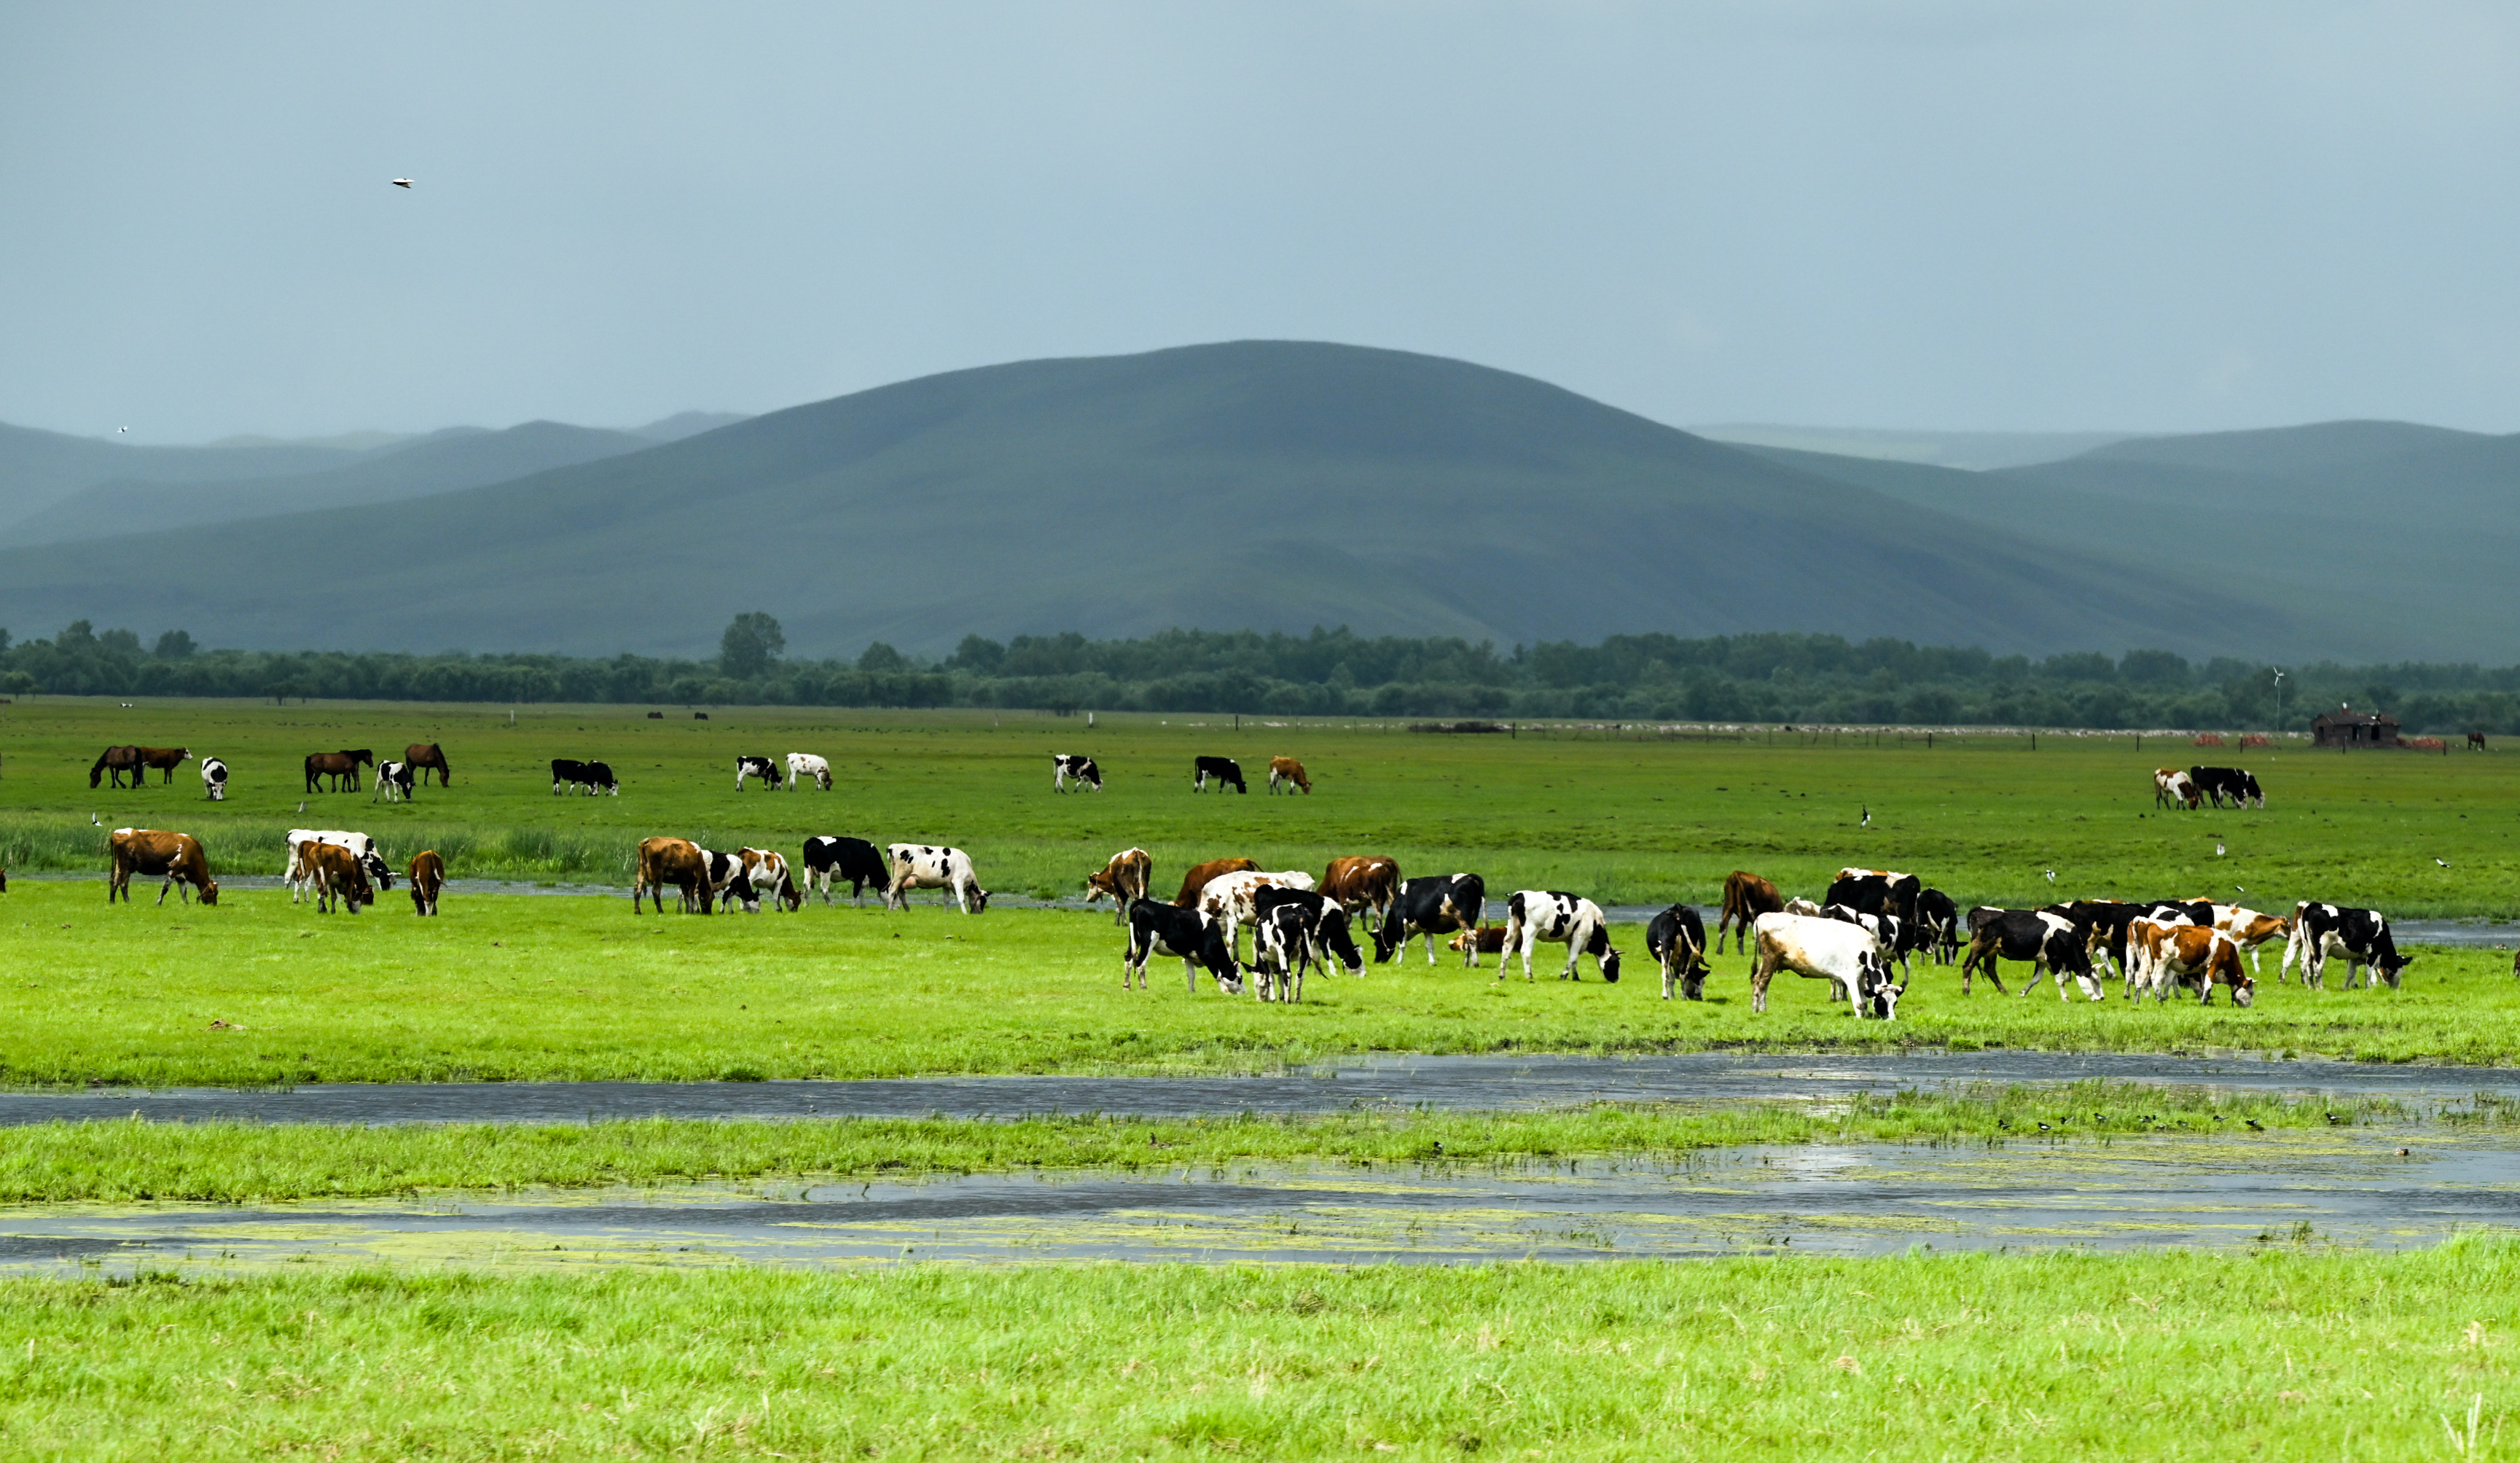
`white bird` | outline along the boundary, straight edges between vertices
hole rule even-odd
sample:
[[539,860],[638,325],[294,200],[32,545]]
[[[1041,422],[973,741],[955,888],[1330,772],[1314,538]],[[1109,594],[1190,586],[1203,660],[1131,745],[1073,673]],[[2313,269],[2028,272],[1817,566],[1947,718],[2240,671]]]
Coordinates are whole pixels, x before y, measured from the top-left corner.
[[2045,871],[2045,877],[2051,885],[2057,877],[2056,872],[2051,869]]
[[306,807],[305,802],[301,800],[297,807],[296,811],[301,814],[305,811]]
[[2436,857],[2435,862],[2440,866],[2444,868],[2450,867],[2445,861]]
[[2219,840],[2215,850],[2217,856],[2225,856],[2226,852],[2226,846]]
[[101,817],[92,811],[91,817],[93,826],[102,827],[102,822]]
[[407,178],[398,178],[391,180],[391,185],[408,190],[414,187],[414,180]]
[[1862,811],[1860,826],[1868,827],[1871,820],[1868,804],[1863,806]]
[[2234,886],[2234,892],[2240,893],[2246,893],[2244,887]]

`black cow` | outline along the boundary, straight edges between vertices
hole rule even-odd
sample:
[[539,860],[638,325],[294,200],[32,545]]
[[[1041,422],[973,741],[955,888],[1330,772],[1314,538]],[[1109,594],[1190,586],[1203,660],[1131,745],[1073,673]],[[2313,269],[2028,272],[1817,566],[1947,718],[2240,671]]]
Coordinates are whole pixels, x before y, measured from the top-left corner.
[[2189,769],[2189,777],[2199,791],[2210,798],[2215,808],[2223,807],[2228,797],[2232,807],[2264,806],[2264,794],[2253,774],[2242,768],[2194,766]]
[[550,764],[552,775],[552,791],[556,796],[565,787],[583,783],[586,764],[579,760],[563,758],[552,758]]
[[1231,786],[1239,794],[1247,794],[1247,788],[1238,761],[1230,757],[1197,756],[1194,761],[1193,792],[1203,791],[1211,776],[1219,782],[1220,788]]
[[1072,778],[1082,787],[1088,787],[1098,792],[1102,790],[1102,777],[1095,760],[1090,756],[1054,754],[1054,792],[1063,792],[1067,781]]
[[2043,975],[2054,975],[2060,999],[2067,997],[2063,977],[2070,973],[2092,1001],[2102,999],[2099,980],[2092,973],[2087,943],[2089,928],[2055,909],[2015,910],[1979,907],[1968,916],[1973,938],[1961,964],[1964,996],[1969,990],[1971,973],[1981,965],[2000,993],[2007,993],[1997,970],[1998,957],[2033,963],[2035,973],[2021,994],[2027,995]]
[[[1432,876],[1406,880],[1380,927],[1373,932],[1376,963],[1388,963],[1413,935],[1423,935],[1429,965],[1434,964],[1435,936],[1477,929],[1484,919],[1484,884],[1478,875],[1461,873],[1450,876]],[[1464,953],[1466,967],[1476,967],[1477,943],[1472,940]]]
[[608,793],[617,798],[619,790],[617,777],[607,762],[596,760],[582,764],[582,784],[590,796]]
[[1949,965],[1958,955],[1960,920],[1956,903],[1947,893],[1928,887],[1919,891],[1915,901],[1917,947],[1926,950],[1935,965]]
[[756,776],[762,779],[765,791],[779,789],[784,786],[779,764],[769,756],[741,755],[737,756],[738,770],[738,790],[742,791],[747,778]]
[[1223,993],[1239,994],[1242,987],[1241,969],[1225,943],[1222,926],[1197,910],[1141,897],[1130,905],[1129,941],[1124,961],[1124,988],[1128,987],[1133,978],[1138,988],[1147,988],[1146,964],[1151,956],[1174,956],[1184,959],[1189,992],[1194,996],[1196,975],[1202,965],[1210,972]]
[[[2386,918],[2376,910],[2304,901],[2298,904],[2292,944],[2300,948],[2305,984],[2323,988],[2324,964],[2331,955],[2342,955],[2350,962],[2345,990],[2370,984],[2369,975],[2375,973],[2394,989],[2400,987],[2403,969],[2412,963],[2412,957],[2399,957]],[[2288,947],[2285,965],[2289,966],[2293,950]]]
[[1645,930],[1648,953],[1660,963],[1663,979],[1663,999],[1671,999],[1676,982],[1686,999],[1702,1000],[1705,978],[1711,973],[1703,958],[1707,946],[1700,915],[1691,905],[1676,903],[1654,916]]
[[1271,999],[1273,978],[1279,1000],[1300,1001],[1305,969],[1317,963],[1327,972],[1333,959],[1352,976],[1362,974],[1364,959],[1354,940],[1350,916],[1342,904],[1318,892],[1264,886],[1254,892],[1256,994],[1263,1000]]
[[804,841],[800,856],[808,888],[819,888],[827,904],[831,903],[831,887],[835,880],[850,881],[853,899],[862,903],[863,891],[871,885],[880,890],[888,885],[890,877],[884,855],[866,840],[817,835]]

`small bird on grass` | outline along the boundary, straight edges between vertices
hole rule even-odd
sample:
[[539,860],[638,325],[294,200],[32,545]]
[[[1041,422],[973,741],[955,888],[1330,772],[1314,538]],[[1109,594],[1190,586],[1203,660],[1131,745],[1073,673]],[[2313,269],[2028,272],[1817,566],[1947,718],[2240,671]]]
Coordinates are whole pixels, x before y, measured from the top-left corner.
[[2254,1131],[2264,1131],[2263,1126],[2255,1120],[2244,1120],[2245,1125]]
[[2215,851],[2217,857],[2226,855],[2226,846],[2224,843],[2218,840]]
[[2057,876],[2054,870],[2050,869],[2045,871],[2046,881],[2051,884],[2055,882]]
[[1868,804],[1863,806],[1861,813],[1860,826],[1868,827],[1871,819]]
[[92,826],[102,827],[102,821],[98,814],[91,812]]
[[2447,869],[2450,865],[2446,861],[2436,857],[2434,861],[2441,867]]
[[2332,1112],[2328,1112],[2323,1115],[2326,1120],[2332,1124],[2338,1123],[2342,1121],[2340,1116]]

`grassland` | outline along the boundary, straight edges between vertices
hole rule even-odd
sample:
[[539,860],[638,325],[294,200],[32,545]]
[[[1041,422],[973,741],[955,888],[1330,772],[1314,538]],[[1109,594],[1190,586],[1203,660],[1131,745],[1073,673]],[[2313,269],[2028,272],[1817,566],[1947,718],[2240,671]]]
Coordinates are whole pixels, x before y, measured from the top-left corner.
[[2473,1239],[2415,1254],[2339,1255],[2289,1245],[2252,1254],[1912,1256],[1889,1259],[1368,1269],[1118,1267],[536,1275],[349,1273],[187,1282],[0,1282],[0,1447],[14,1455],[102,1458],[669,1456],[750,1457],[1734,1457],[2002,1458],[2477,1457],[2496,1453],[2514,1397],[2520,1246]]

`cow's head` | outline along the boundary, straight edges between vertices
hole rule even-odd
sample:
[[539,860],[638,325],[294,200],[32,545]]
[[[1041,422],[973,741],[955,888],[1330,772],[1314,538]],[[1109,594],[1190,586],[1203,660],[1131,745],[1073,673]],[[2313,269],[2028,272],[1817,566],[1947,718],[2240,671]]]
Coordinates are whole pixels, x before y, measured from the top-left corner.
[[217,901],[218,887],[214,881],[205,881],[201,888],[200,902],[204,905],[215,905]]
[[969,891],[970,909],[973,914],[985,912],[990,892],[974,884]]
[[1372,931],[1375,964],[1388,963],[1407,937],[1403,923],[1395,913],[1384,919],[1381,925]]
[[373,880],[378,888],[388,892],[393,888],[390,868],[380,855],[372,849],[359,858],[359,864],[369,878]]
[[2393,954],[2373,963],[2373,967],[2393,989],[2400,988],[2403,970],[2413,963],[2414,957],[2398,958]]
[[1605,983],[1616,983],[1620,977],[1620,956],[1618,951],[1604,943],[1598,957],[1601,976]]
[[2253,1004],[2255,983],[2254,979],[2245,976],[2231,987],[2231,998],[2234,1005],[2243,1008],[2248,1008]]
[[1346,910],[1331,902],[1324,910],[1320,928],[1322,940],[1350,975],[1360,975],[1365,961],[1353,937],[1351,919]]

